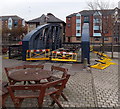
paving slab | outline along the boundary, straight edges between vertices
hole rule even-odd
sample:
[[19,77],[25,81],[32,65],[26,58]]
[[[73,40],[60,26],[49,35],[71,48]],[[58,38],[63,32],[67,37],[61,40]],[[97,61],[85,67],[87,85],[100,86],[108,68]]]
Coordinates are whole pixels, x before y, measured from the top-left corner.
[[[69,100],[67,103],[63,98],[60,98],[60,102],[61,101],[63,106],[66,107],[89,107],[93,108],[94,107],[118,107],[118,80],[120,76],[118,76],[118,65],[112,65],[109,67],[103,70],[93,69],[94,68],[86,69],[81,69],[83,68],[82,65],[77,64],[63,63],[56,63],[45,61],[46,62],[41,61],[33,62],[29,62],[11,59],[3,59],[2,63],[2,67],[4,70],[4,67],[14,66],[26,64],[41,64],[45,65],[45,69],[51,70],[50,69],[52,64],[53,65],[64,67],[69,69],[68,70],[71,74],[71,76],[64,91],[65,94]],[[36,99],[28,100],[28,99],[23,102],[22,107],[37,107],[37,101]],[[10,97],[9,97],[6,102],[6,106],[8,107],[12,107],[14,106]],[[48,97],[46,97],[44,101],[44,107],[48,106],[51,102],[51,99]],[[7,80],[3,69],[3,80]],[[116,59],[112,60],[117,63],[118,63],[118,60]],[[94,59],[92,62],[94,63]],[[57,107],[57,105],[54,106]]]

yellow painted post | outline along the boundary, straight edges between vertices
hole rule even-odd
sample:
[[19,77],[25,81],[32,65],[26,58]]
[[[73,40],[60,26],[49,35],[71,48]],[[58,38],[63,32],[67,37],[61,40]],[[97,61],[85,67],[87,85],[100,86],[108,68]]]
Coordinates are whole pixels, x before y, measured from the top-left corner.
[[57,57],[57,51],[55,57],[56,59]]
[[32,53],[34,53],[34,50],[30,50],[30,58],[32,58]]
[[50,49],[48,49],[48,55],[50,58]]
[[75,58],[77,61],[77,53],[75,53]]
[[51,54],[51,60],[53,57],[53,51]]
[[30,51],[30,59],[31,57],[31,49]]
[[65,53],[63,52],[62,57],[64,60],[65,56]]
[[27,53],[26,54],[26,58],[28,58],[28,50],[26,51]]
[[72,55],[72,61],[73,59],[73,53]]
[[45,51],[45,58],[46,56],[46,49]]

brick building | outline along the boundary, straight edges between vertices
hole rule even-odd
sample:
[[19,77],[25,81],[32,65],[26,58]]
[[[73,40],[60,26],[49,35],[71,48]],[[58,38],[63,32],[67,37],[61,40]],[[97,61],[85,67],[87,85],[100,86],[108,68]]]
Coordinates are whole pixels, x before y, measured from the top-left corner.
[[16,15],[12,15],[14,16],[0,16],[0,17],[2,20],[2,28],[7,27],[10,29],[11,29],[18,26],[18,25],[22,25],[25,26],[25,20],[20,17]]
[[47,13],[47,15],[42,14],[40,17],[27,21],[28,27],[28,32],[29,32],[39,26],[42,25],[49,23],[58,23],[62,25],[65,25],[65,22],[56,17],[51,13]]
[[[7,31],[12,31],[13,30],[17,32],[17,28],[19,32],[19,29],[23,27],[26,28],[27,28],[27,26],[25,22],[25,20],[20,17],[16,15],[12,15],[14,16],[0,16],[1,22],[3,23],[0,24],[2,28],[2,42],[3,44],[7,43],[11,41],[16,41],[21,39],[23,37],[18,34],[19,35],[18,37],[16,32],[16,35],[12,36],[14,35],[10,35],[12,34]],[[24,33],[23,34],[24,36]]]
[[114,24],[115,24],[113,31],[114,37],[114,42],[119,43],[120,41],[120,8],[116,8],[115,11],[115,16],[114,14],[115,18]]
[[[119,30],[114,29],[115,25],[118,25],[118,23],[114,23],[119,10],[118,8],[114,8],[116,9],[102,10],[94,11],[96,10],[84,10],[80,12],[76,13],[74,13],[66,17],[66,42],[81,42],[82,32],[82,27],[84,22],[89,22],[90,32],[90,42],[93,43],[102,43],[102,39],[104,35],[104,42],[107,43],[111,43],[113,39],[112,40],[112,35],[114,38],[116,31],[118,32]],[[115,38],[115,43],[118,39]],[[120,36],[119,32],[117,37]]]

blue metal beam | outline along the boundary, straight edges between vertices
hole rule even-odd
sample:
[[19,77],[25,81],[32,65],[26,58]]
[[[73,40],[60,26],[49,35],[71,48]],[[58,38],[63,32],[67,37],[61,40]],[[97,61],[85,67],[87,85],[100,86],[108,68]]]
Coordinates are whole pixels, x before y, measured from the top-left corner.
[[57,23],[53,24],[54,23],[50,24],[46,24],[38,27],[32,31],[27,34],[23,39],[22,43],[23,55],[23,60],[27,59],[26,58],[26,50],[31,49],[29,50],[34,49],[34,50],[37,49],[53,49],[51,50],[57,49],[61,47],[61,42],[62,44],[61,40],[62,36],[61,37],[62,27],[61,28],[60,24],[55,24]]

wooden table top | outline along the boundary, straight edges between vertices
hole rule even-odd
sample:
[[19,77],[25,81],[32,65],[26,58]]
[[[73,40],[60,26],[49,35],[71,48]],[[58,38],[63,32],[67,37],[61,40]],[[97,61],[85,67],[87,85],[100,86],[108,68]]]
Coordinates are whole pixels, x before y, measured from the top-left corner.
[[9,78],[13,79],[11,80],[20,81],[40,81],[42,79],[46,79],[50,77],[51,77],[52,73],[52,71],[50,71],[42,69],[36,69],[33,68],[29,69],[25,69],[12,72],[9,76]]

